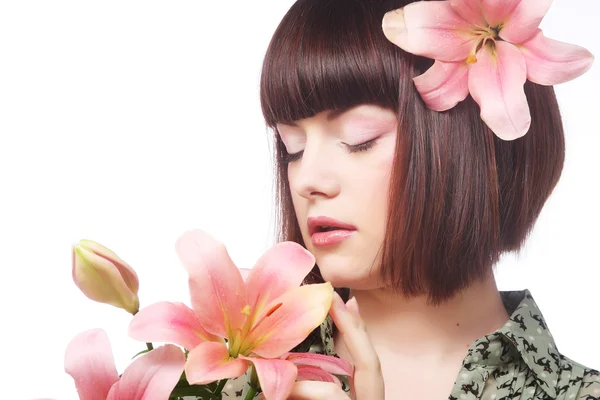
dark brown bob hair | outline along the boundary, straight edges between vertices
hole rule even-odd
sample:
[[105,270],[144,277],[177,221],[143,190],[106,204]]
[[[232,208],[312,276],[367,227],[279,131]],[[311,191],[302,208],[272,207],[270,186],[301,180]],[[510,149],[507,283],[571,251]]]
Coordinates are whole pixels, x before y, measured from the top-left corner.
[[[544,204],[557,183],[563,167],[565,146],[562,123],[553,88],[527,82],[525,87],[532,118],[531,128],[525,136],[513,141],[502,141],[481,121],[479,107],[470,96],[451,110],[439,113],[428,109],[415,88],[412,78],[425,72],[434,61],[404,52],[386,39],[381,29],[383,14],[412,2],[404,0],[298,0],[283,18],[268,47],[262,71],[260,95],[264,117],[268,127],[309,117],[326,110],[345,110],[361,104],[377,105],[397,112],[399,123],[392,179],[386,236],[382,248],[381,279],[406,297],[427,294],[430,303],[439,304],[449,299],[476,280],[487,277],[503,252],[519,250],[533,226]],[[286,164],[283,160],[286,150],[279,137],[275,134],[275,152],[279,240],[291,240],[304,245],[292,203]],[[316,266],[306,282],[323,282]]]

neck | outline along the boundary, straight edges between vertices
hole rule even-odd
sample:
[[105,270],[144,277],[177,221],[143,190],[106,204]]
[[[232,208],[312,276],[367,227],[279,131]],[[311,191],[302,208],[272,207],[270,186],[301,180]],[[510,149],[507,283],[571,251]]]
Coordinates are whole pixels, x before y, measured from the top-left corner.
[[410,356],[422,356],[428,354],[437,357],[451,356],[457,353],[464,353],[471,343],[481,337],[494,331],[503,325],[509,317],[503,305],[493,274],[484,281],[474,283],[444,304],[434,306],[427,304],[426,296],[408,299],[401,294],[394,294],[390,289],[360,290],[351,290],[350,297],[355,296],[360,308],[361,313],[373,342],[389,351]]

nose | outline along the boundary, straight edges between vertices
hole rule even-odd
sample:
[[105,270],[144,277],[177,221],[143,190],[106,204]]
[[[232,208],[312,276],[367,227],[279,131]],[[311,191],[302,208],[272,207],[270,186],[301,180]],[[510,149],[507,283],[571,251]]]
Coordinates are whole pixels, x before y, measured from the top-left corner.
[[325,198],[331,198],[337,196],[340,191],[340,186],[338,170],[332,156],[328,154],[323,144],[312,143],[310,147],[307,145],[300,159],[293,165],[288,165],[288,176],[291,190],[296,192],[300,196],[310,200],[320,197]]

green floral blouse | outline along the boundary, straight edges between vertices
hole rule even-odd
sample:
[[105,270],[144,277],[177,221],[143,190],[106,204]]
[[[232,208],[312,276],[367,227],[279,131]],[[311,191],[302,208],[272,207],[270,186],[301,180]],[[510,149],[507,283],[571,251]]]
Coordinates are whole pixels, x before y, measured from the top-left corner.
[[[528,290],[518,291],[501,292],[502,298],[510,318],[508,322],[498,330],[475,341],[469,349],[448,400],[600,400],[600,372],[585,367],[564,356],[559,352],[540,310]],[[334,351],[332,319],[328,317],[321,326],[302,343],[293,351],[306,351],[337,356]],[[244,385],[247,380],[246,375],[229,382],[225,387],[223,399],[243,399],[246,391]],[[344,388],[348,392],[348,385],[344,381]]]

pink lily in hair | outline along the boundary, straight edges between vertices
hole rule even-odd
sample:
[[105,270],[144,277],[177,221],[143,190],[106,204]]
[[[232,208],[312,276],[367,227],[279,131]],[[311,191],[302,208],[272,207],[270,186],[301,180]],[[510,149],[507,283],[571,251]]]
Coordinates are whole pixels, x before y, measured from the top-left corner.
[[526,134],[532,121],[524,89],[526,79],[541,85],[555,85],[575,78],[586,72],[591,67],[594,56],[584,48],[546,38],[538,27],[553,0],[449,0],[444,1],[420,1],[387,13],[383,20],[383,32],[389,40],[407,52],[436,60],[433,66],[423,74],[414,78],[415,85],[428,107],[436,111],[444,111],[452,108],[470,94],[480,107],[482,119],[499,138],[506,140],[514,140]]
[[[160,302],[143,309],[132,319],[129,331],[130,336],[139,341],[172,342],[190,350],[185,367],[186,378],[190,384],[205,384],[227,378],[236,378],[244,374],[252,362],[255,368],[265,397],[270,400],[285,400],[298,376],[298,369],[293,362],[280,357],[304,340],[326,317],[333,299],[333,289],[330,283],[299,286],[314,265],[314,256],[298,244],[290,242],[279,243],[266,252],[244,278],[229,256],[226,247],[204,232],[197,230],[187,232],[177,240],[176,250],[189,275],[189,286],[192,309],[181,303]],[[351,371],[349,364],[341,361],[339,370]]]
[[65,358],[65,371],[74,378],[80,400],[163,400],[167,399],[178,382],[184,369],[185,361],[185,355],[177,346],[171,345],[162,346],[138,358],[127,367],[120,379],[116,369],[109,340],[105,332],[99,328],[78,334],[67,347]]

